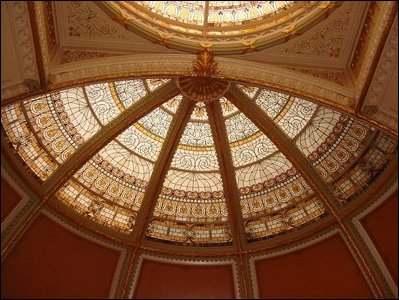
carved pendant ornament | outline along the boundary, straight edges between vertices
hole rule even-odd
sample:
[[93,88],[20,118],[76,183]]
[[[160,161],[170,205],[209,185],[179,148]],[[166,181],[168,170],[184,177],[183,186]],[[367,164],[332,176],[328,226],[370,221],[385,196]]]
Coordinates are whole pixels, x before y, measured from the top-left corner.
[[196,59],[193,63],[193,69],[196,76],[188,77],[178,77],[177,84],[183,96],[195,101],[203,101],[205,102],[220,99],[229,88],[229,82],[221,79],[213,78],[218,74],[217,67],[217,63],[215,60],[214,54],[205,49],[199,52]]

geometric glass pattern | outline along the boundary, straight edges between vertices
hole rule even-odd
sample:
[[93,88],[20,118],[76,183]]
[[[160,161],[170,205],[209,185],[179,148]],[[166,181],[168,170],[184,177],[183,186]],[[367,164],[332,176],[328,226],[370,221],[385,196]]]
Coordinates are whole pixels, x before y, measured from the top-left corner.
[[[201,121],[195,118],[197,113],[194,109],[189,122],[187,124],[179,142],[164,182],[162,191],[158,198],[149,229],[147,233],[147,238],[178,244],[196,246],[231,244],[231,231],[227,222],[228,217],[226,201],[224,197],[222,181],[212,134],[206,110],[201,114]],[[205,103],[198,103],[196,107],[205,107]]]
[[[222,111],[220,123],[225,125],[226,139],[230,149],[228,156],[218,153],[212,127],[205,102],[196,102],[191,115],[177,140],[169,168],[164,173],[161,192],[154,200],[155,208],[150,214],[149,227],[145,228],[146,238],[158,242],[197,247],[231,245],[234,241],[231,224],[234,217],[227,212],[232,200],[227,198],[229,187],[222,182],[221,158],[227,157],[232,166],[234,174],[228,174],[236,183],[242,218],[247,241],[254,242],[289,233],[326,217],[329,213],[316,191],[311,188],[305,176],[291,164],[292,157],[283,154],[270,137],[263,132],[241,111],[230,100],[227,93],[218,100]],[[85,145],[96,144],[92,137],[107,131],[109,126],[133,105],[142,104],[165,85],[172,85],[175,79],[159,78],[145,78],[92,84],[64,89],[5,105],[1,109],[2,138],[39,184],[44,184],[63,169],[65,163]],[[287,139],[292,147],[300,151],[334,197],[337,207],[354,201],[361,196],[386,169],[397,153],[397,139],[360,120],[315,103],[286,94],[242,83],[230,83],[243,92],[246,101],[250,101]],[[127,234],[133,231],[150,180],[164,145],[168,140],[168,133],[174,119],[179,118],[179,108],[183,101],[189,101],[177,92],[175,96],[165,100],[151,111],[134,122],[128,123],[99,149],[72,172],[54,193],[54,197],[82,216],[109,228]],[[209,12],[222,11],[217,17],[207,15],[215,22],[234,22],[279,9],[281,0],[258,4],[256,13],[246,9],[247,1],[209,1]],[[192,8],[187,15],[182,5],[176,1],[160,2],[155,1],[139,4],[152,6],[153,10],[161,10],[171,19],[180,8],[179,18],[187,18],[187,22],[201,23],[201,13],[195,14],[195,9],[204,6],[204,1],[193,1],[186,5]],[[231,16],[233,6],[237,15]],[[241,8],[246,14],[239,15]]]
[[276,11],[279,9],[284,7],[292,1],[209,1],[208,6],[204,5],[206,1],[189,1],[183,4],[181,1],[134,1],[136,3],[147,7],[153,12],[169,19],[191,24],[204,25],[204,16],[208,16],[206,23],[227,24],[251,20]]

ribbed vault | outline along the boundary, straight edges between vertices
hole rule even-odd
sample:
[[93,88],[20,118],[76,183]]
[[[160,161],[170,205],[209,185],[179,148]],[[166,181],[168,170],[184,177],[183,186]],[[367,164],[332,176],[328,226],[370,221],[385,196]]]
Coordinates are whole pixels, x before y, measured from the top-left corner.
[[40,186],[42,200],[35,210],[37,211],[50,200],[58,201],[78,212],[82,218],[94,221],[97,232],[113,230],[133,247],[129,271],[134,264],[140,249],[178,250],[193,255],[202,255],[208,251],[239,256],[242,272],[246,272],[242,255],[258,247],[266,247],[274,239],[284,238],[288,241],[303,231],[334,224],[340,229],[375,290],[382,296],[382,291],[365,256],[346,223],[347,207],[356,206],[357,197],[388,167],[390,160],[397,153],[397,139],[364,122],[309,101],[258,87],[233,82],[223,85],[222,94],[212,101],[196,101],[181,95],[181,88],[176,78],[166,79],[149,78],[97,84],[71,88],[2,106],[2,144],[8,153],[12,151],[23,160]]

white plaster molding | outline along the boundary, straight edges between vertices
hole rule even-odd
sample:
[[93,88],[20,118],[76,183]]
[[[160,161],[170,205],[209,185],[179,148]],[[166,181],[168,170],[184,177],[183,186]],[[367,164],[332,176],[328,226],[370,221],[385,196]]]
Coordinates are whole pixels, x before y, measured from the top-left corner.
[[[367,50],[367,54],[364,60],[356,85],[357,85],[355,96],[356,99],[359,99],[367,79],[368,74],[370,73],[371,67],[379,45],[382,39],[383,34],[386,26],[384,26],[389,16],[392,11],[396,1],[381,1],[382,9],[381,7],[382,12],[379,17],[375,22],[375,27],[374,31],[370,34],[370,38],[373,40]],[[393,27],[397,26],[397,15],[396,20],[393,24]]]
[[[391,88],[392,80],[395,70],[397,73],[398,56],[398,17],[397,13],[394,22],[391,28],[379,61],[369,88],[364,103],[364,107],[368,105],[374,105],[378,112],[372,113],[373,117],[397,130],[398,126],[397,122],[398,122],[397,112],[391,112],[383,106],[384,101],[387,101],[386,97],[387,91]],[[396,101],[399,99],[388,99],[388,101]]]
[[107,243],[105,240],[101,240],[85,233],[75,228],[53,215],[52,213],[45,209],[42,209],[38,216],[41,213],[65,229],[77,235],[78,236],[95,244],[118,251],[120,254],[118,260],[117,266],[114,273],[112,282],[109,293],[109,299],[115,298],[116,290],[119,278],[121,277],[121,271],[124,263],[126,259],[126,255],[127,251],[124,247],[119,247],[111,243]]
[[398,288],[395,283],[391,275],[378,251],[375,246],[370,237],[361,223],[361,219],[369,214],[386,201],[398,188],[398,180],[396,180],[395,183],[388,188],[383,195],[380,196],[374,203],[357,215],[352,219],[354,226],[365,243],[368,249],[372,255],[381,271],[392,292],[397,299],[398,297]]
[[[30,18],[27,1],[7,1],[5,4],[9,13],[13,37],[13,41],[7,41],[10,42],[14,42],[19,63],[19,66],[23,80],[39,80],[38,72],[36,62],[36,56],[31,26]],[[29,87],[22,82],[15,86],[4,88],[1,89],[1,98],[8,98],[20,94],[22,90],[25,92],[29,91]]]
[[398,19],[397,14],[391,28],[380,58],[366,97],[365,103],[376,104],[380,103],[380,98],[384,95],[386,91],[386,87],[390,84],[390,80],[392,77],[396,67],[398,58],[397,56],[398,52]]
[[134,267],[134,276],[133,281],[130,286],[129,298],[132,299],[134,294],[141,271],[142,263],[144,259],[160,262],[179,265],[200,265],[205,266],[214,265],[230,265],[232,268],[234,282],[234,286],[236,299],[241,299],[239,284],[239,279],[237,263],[234,259],[205,259],[201,258],[187,259],[183,259],[164,257],[144,253],[139,256],[137,264]]

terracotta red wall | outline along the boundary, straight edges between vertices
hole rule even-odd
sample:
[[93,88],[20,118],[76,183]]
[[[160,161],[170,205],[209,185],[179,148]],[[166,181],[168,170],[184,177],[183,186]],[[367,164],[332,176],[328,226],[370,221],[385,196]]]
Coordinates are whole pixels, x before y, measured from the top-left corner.
[[142,265],[135,291],[134,298],[184,298],[235,298],[233,275],[231,266],[216,266],[180,265],[158,262],[144,259]]
[[361,222],[374,244],[396,283],[398,283],[398,191],[396,190],[386,201],[369,214],[362,219]]
[[6,218],[18,204],[22,199],[22,196],[18,194],[18,192],[14,190],[8,182],[2,177],[1,178],[1,222],[3,222]]
[[361,272],[341,237],[335,234],[334,236],[318,243],[300,250],[279,256],[265,259],[255,262],[256,272],[260,298],[374,298]]
[[119,256],[119,252],[99,245],[82,238],[57,224],[44,215],[40,215],[24,234],[16,246],[3,263],[1,269],[1,298],[108,298],[109,292]]

